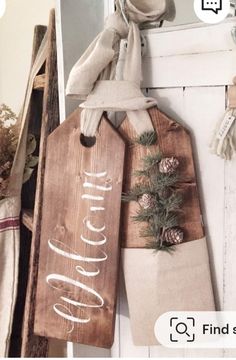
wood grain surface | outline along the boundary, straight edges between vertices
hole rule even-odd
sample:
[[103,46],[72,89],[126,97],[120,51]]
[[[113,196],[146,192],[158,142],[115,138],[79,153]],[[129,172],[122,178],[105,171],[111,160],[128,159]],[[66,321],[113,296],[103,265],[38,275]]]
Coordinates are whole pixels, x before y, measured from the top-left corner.
[[33,88],[34,86],[34,90],[38,90],[43,91],[45,87],[45,82],[46,78],[45,74],[42,74],[35,77]]
[[[45,84],[43,96],[43,103],[38,113],[42,113],[42,117],[40,133],[40,138],[39,161],[38,165],[36,189],[35,195],[34,216],[32,233],[31,250],[29,268],[29,274],[23,325],[21,357],[47,357],[48,349],[48,338],[34,335],[34,320],[35,306],[36,288],[38,271],[39,251],[41,224],[41,214],[43,197],[42,196],[42,191],[44,179],[46,144],[47,137],[59,124],[58,82],[57,67],[56,36],[55,21],[55,10],[51,10],[48,30],[48,54],[44,70],[43,68],[41,73],[45,73]],[[36,90],[32,95],[32,107],[34,104],[35,94],[40,94],[42,93]],[[33,121],[33,117],[30,121]]]
[[[12,329],[11,341],[9,351],[9,357],[20,357],[22,350],[22,331],[25,332],[26,323],[25,323],[27,304],[26,296],[29,272],[30,272],[29,266],[31,247],[31,239],[32,235],[25,226],[21,224],[20,243],[19,275],[17,298],[14,314],[14,319]],[[41,124],[42,110],[42,93],[37,92],[32,94],[28,113],[29,121],[29,133],[34,134],[37,140],[39,139],[38,135]],[[33,208],[35,193],[35,186],[37,174],[36,169],[28,182],[24,184],[23,183],[21,196],[22,202],[22,208],[30,209],[33,213]],[[31,66],[32,67],[34,63],[40,46],[47,29],[47,26],[37,25],[34,30],[33,45],[32,49]],[[35,352],[36,348],[31,346],[31,352],[26,355],[31,356],[40,356],[41,353],[45,357],[47,353],[47,341],[44,347],[41,340],[40,342],[40,352]],[[21,222],[23,223],[26,219],[26,214],[22,212],[22,217]],[[27,217],[27,224],[31,226],[29,219],[29,211]],[[38,146],[36,152],[35,155],[38,155]]]
[[[204,235],[199,199],[197,188],[195,170],[193,157],[193,153],[190,135],[186,129],[175,121],[171,119],[156,108],[152,108],[149,112],[151,118],[158,137],[158,144],[148,148],[134,143],[131,141],[137,137],[134,130],[127,119],[123,122],[119,130],[121,134],[128,144],[128,150],[126,151],[124,189],[125,194],[138,180],[133,174],[135,170],[142,169],[142,160],[149,152],[154,153],[160,151],[164,157],[175,157],[180,161],[179,174],[181,179],[178,191],[183,195],[183,203],[179,215],[181,228],[184,230],[184,241],[189,241],[202,238]],[[138,204],[134,202],[122,204],[121,233],[123,247],[132,248],[142,248],[146,247],[147,238],[141,238],[139,233],[144,224],[138,224],[132,220],[138,209]]]
[[38,284],[37,289],[35,323],[34,330],[38,335],[107,348],[111,347],[113,342],[119,255],[119,236],[120,210],[123,174],[123,168],[125,144],[121,138],[104,117],[102,120],[96,138],[96,143],[91,147],[86,147],[81,144],[80,121],[80,109],[78,109],[49,136],[47,146],[45,177],[43,197],[43,206]]

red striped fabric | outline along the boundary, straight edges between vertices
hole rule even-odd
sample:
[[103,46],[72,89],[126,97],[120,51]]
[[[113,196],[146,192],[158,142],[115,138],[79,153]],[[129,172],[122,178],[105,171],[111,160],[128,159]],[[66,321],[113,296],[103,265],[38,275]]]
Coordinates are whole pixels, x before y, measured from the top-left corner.
[[14,230],[19,229],[19,217],[10,217],[6,218],[0,219],[0,233],[3,232],[10,230]]

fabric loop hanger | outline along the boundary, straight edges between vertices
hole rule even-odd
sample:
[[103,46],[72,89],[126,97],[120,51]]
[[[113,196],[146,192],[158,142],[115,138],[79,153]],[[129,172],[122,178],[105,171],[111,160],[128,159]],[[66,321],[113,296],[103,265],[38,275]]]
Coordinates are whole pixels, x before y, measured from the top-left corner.
[[[147,132],[153,131],[151,120],[146,110],[158,104],[155,99],[145,97],[142,93],[140,89],[142,78],[141,43],[139,26],[143,23],[158,21],[165,19],[170,20],[175,16],[175,9],[173,0],[135,0],[116,0],[116,11],[107,18],[104,29],[95,39],[72,69],[69,78],[66,91],[67,95],[86,101],[79,106],[83,108],[81,118],[81,130],[84,135],[89,136],[94,136],[97,130],[103,111],[126,111],[129,119],[138,135]],[[122,77],[120,81],[116,81],[117,51],[119,51],[121,39],[127,39],[127,47]]]

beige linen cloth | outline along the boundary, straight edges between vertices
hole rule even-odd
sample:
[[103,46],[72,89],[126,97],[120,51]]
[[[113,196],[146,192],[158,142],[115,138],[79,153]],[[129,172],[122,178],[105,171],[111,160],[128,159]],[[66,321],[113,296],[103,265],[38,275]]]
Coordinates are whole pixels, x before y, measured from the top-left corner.
[[[122,10],[120,6],[120,1],[116,0],[116,12],[108,17],[105,24],[105,29],[98,35],[72,69],[67,84],[66,91],[66,95],[86,101],[80,105],[83,109],[81,116],[81,131],[87,136],[94,136],[98,127],[103,111],[126,111],[130,121],[139,135],[147,131],[152,131],[153,127],[146,109],[153,107],[157,103],[155,99],[144,97],[140,89],[142,77],[141,64],[141,48],[140,33],[138,25],[145,22],[159,21],[163,19],[168,20],[172,20],[175,15],[175,9],[173,0],[129,0],[125,1],[125,9],[129,22],[129,27],[126,23],[122,15]],[[121,39],[127,39],[128,41],[126,57],[124,68],[123,77],[120,81],[116,81],[116,69]]]
[[122,258],[129,308],[133,340],[135,345],[142,346],[153,346],[158,344],[154,331],[155,321],[163,314],[170,311],[215,311],[214,299],[211,282],[211,278],[207,245],[205,238],[185,243],[181,244],[177,246],[175,252],[171,255],[165,252],[154,253],[153,250],[145,249],[122,249]]
[[[126,11],[129,21],[129,28],[122,16],[122,9],[119,1],[116,2],[117,12],[108,18],[103,32],[99,34],[73,68],[70,74],[66,91],[68,95],[85,101],[82,105],[81,132],[88,136],[95,136],[103,111],[126,111],[129,120],[139,136],[153,129],[153,125],[146,109],[156,106],[156,100],[151,98],[145,98],[140,90],[141,77],[141,45],[138,24],[145,22],[163,19],[173,19],[175,12],[173,2],[166,0],[148,1],[150,0],[126,0]],[[149,346],[158,344],[154,334],[154,326],[157,319],[163,312],[178,310],[214,310],[215,308],[211,281],[208,252],[205,238],[178,245],[173,255],[162,252],[153,255],[153,250],[143,249],[122,249],[122,258],[131,322],[132,334],[135,345]],[[123,78],[118,80],[116,70],[120,40],[126,38],[128,39]]]
[[14,161],[11,173],[11,180],[9,186],[7,195],[4,199],[0,201],[0,357],[8,357],[9,346],[12,328],[14,309],[17,295],[18,275],[19,247],[20,238],[19,225],[19,220],[21,205],[21,191],[25,161],[26,146],[28,127],[28,119],[27,115],[31,94],[33,87],[33,80],[46,59],[46,37],[45,37],[34,64],[31,71],[22,113],[19,119],[20,123],[20,132],[18,144]]

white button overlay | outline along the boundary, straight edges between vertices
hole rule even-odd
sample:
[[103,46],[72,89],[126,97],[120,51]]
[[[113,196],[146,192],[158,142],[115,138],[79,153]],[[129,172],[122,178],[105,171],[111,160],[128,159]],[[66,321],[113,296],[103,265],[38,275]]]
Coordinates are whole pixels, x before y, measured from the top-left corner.
[[222,21],[226,18],[230,11],[230,0],[194,0],[194,9],[197,16],[200,20],[206,23],[212,24],[221,22]]
[[236,312],[168,312],[159,317],[156,322],[154,330],[156,338],[160,344],[166,347],[173,348],[236,348]]

